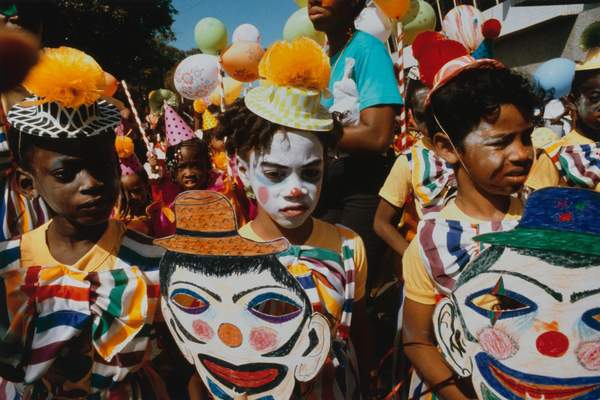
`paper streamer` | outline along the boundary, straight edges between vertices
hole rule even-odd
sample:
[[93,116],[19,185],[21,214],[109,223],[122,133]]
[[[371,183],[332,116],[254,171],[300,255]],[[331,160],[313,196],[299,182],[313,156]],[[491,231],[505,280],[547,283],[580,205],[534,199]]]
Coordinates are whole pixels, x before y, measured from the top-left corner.
[[[403,39],[404,35],[402,22],[398,22],[397,27],[397,35],[398,57],[397,63],[398,69],[398,73],[399,91],[404,101],[405,101],[405,88],[404,65],[404,52]],[[403,137],[407,134],[406,108],[406,104],[401,108],[400,119],[400,136]]]
[[137,124],[143,139],[149,152],[153,152],[153,147],[148,140],[146,132],[141,121],[138,113],[129,90],[126,81],[122,79],[121,83],[125,92],[127,98]]
[[225,94],[224,85],[225,71],[222,65],[222,60],[219,56],[219,82],[220,104],[220,108],[221,112],[225,112]]

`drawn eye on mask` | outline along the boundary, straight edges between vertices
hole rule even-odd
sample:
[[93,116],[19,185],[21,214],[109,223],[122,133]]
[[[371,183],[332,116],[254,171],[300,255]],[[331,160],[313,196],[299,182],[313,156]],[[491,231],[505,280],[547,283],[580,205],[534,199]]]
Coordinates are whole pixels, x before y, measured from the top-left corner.
[[532,301],[525,296],[504,288],[502,276],[493,287],[487,288],[476,292],[468,296],[465,300],[465,305],[484,317],[489,318],[493,326],[499,320],[517,317],[529,314],[536,311],[538,308],[537,304]]
[[594,308],[585,312],[582,316],[582,321],[589,327],[595,330],[600,331],[600,308]]
[[171,300],[175,306],[184,312],[190,314],[198,315],[204,312],[209,308],[210,304],[206,299],[197,293],[188,289],[180,288],[174,290],[171,295]]
[[286,296],[280,294],[268,292],[257,296],[250,301],[247,307],[249,312],[255,316],[265,321],[275,324],[279,324],[287,322],[299,316],[303,310],[302,306],[298,304],[293,300]]

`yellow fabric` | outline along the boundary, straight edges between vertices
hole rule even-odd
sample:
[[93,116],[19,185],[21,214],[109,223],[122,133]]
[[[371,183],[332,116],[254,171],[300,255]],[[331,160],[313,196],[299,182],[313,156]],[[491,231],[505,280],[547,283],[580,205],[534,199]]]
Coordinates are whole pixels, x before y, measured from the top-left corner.
[[[363,241],[357,234],[349,230],[313,218],[313,231],[307,240],[304,245],[329,249],[338,253],[341,252],[343,238],[352,239],[355,243],[355,252],[354,256],[355,268],[355,296],[354,301],[361,300],[365,295],[366,290],[367,272],[368,269],[367,264],[366,254]],[[242,227],[239,231],[240,235],[248,239],[256,241],[264,241],[264,239],[258,236],[252,228],[252,221]]]
[[[436,304],[439,294],[434,284],[420,255],[419,248],[419,240],[413,240],[408,247],[404,254],[402,262],[403,266],[404,290],[405,297],[411,300],[422,304],[431,305]],[[459,209],[453,198],[440,212],[440,218],[450,220],[455,220],[473,224],[488,222],[475,218],[469,216]],[[517,220],[522,216],[524,207],[522,202],[516,198],[512,198],[508,212],[504,215],[504,220]]]
[[[67,267],[86,272],[98,271],[97,272],[110,270],[114,268],[116,264],[116,256],[126,229],[124,224],[115,220],[109,220],[108,226],[105,232],[96,244],[80,259],[74,264]],[[21,267],[39,266],[50,267],[65,265],[55,259],[51,254],[46,241],[46,232],[52,220],[45,224],[31,231],[24,234],[21,239]]]
[[[527,181],[525,185],[535,190],[547,187],[556,186],[566,186],[566,182],[561,177],[559,172],[551,159],[546,152],[542,151],[541,150],[533,165]],[[551,150],[559,146],[578,145],[589,144],[593,144],[594,141],[584,136],[575,130],[573,130],[550,146]]]

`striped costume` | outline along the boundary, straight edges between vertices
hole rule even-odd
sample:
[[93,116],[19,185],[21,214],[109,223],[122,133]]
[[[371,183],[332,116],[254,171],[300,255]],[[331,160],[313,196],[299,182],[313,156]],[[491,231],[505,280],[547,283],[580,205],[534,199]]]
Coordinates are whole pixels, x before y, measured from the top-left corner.
[[586,144],[564,145],[563,141],[557,141],[543,149],[550,158],[559,172],[561,177],[568,186],[580,187],[594,189],[600,182],[600,143]]
[[358,370],[355,355],[349,337],[349,330],[352,314],[352,306],[355,296],[355,256],[356,234],[348,229],[340,226],[335,226],[342,239],[341,253],[329,249],[306,246],[291,246],[289,250],[279,256],[281,262],[300,283],[305,290],[312,304],[314,310],[328,317],[334,324],[332,330],[333,336],[331,357],[327,360],[320,375],[313,381],[303,387],[301,392],[306,393],[305,399],[352,399],[358,396]]
[[15,399],[162,399],[168,397],[161,379],[151,365],[151,360],[156,354],[155,316],[159,300],[158,266],[163,250],[151,245],[151,239],[129,230],[123,231],[115,258],[115,265],[111,269],[87,272],[63,265],[23,267],[21,263],[21,239],[0,242],[0,288],[5,299],[0,314],[0,370],[6,380],[0,380],[0,398]]

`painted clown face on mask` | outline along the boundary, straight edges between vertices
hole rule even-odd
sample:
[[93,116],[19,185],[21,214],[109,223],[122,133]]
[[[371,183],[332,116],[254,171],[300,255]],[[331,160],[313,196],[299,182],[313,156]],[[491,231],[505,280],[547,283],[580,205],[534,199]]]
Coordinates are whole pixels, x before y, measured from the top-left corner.
[[520,399],[589,400],[600,398],[600,257],[573,253],[563,253],[544,250],[522,250],[496,246],[487,250],[464,271],[451,298],[444,299],[437,307],[434,318],[437,339],[445,358],[460,376],[471,376],[478,398],[488,400]]
[[323,177],[324,163],[324,151],[322,145],[314,133],[292,130],[278,132],[273,136],[271,145],[269,149],[261,153],[254,151],[250,153],[247,160],[239,160],[240,166],[240,173],[245,185],[251,187],[257,199],[259,206],[280,226],[289,229],[300,227],[310,217],[316,206],[320,195]]
[[161,263],[161,271],[167,271],[160,281],[167,283],[163,293],[162,309],[172,334],[188,361],[194,365],[206,386],[216,399],[228,400],[244,394],[250,399],[287,399],[291,397],[296,381],[310,381],[319,372],[328,354],[330,345],[330,332],[328,322],[321,314],[313,314],[309,300],[300,285],[275,256],[245,257],[205,257],[167,253]]

